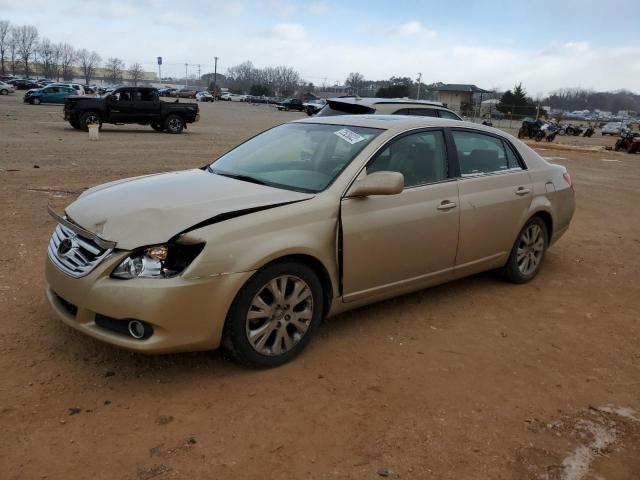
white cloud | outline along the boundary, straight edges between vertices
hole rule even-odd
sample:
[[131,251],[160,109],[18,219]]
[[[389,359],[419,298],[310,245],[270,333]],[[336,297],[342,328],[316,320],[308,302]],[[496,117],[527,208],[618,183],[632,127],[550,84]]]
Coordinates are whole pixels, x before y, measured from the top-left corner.
[[298,41],[304,39],[306,36],[305,28],[300,24],[286,23],[282,23],[274,26],[274,27],[262,30],[262,36],[284,41]]
[[328,3],[322,1],[314,2],[310,4],[306,7],[306,11],[311,15],[318,16],[322,16],[328,14],[331,9]]

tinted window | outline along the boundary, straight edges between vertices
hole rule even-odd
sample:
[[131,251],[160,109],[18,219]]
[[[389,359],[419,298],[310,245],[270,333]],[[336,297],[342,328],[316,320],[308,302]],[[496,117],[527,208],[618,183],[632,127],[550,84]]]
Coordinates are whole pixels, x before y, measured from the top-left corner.
[[401,109],[400,109],[392,113],[395,115],[409,115],[409,109],[405,108]]
[[334,101],[329,101],[319,112],[316,116],[333,116],[340,115],[363,114],[370,114],[375,112],[374,109],[363,105]]
[[448,175],[448,165],[444,137],[442,131],[429,131],[404,136],[385,147],[375,159],[367,165],[367,173],[379,171],[394,171],[402,173],[405,179],[405,187],[409,187],[419,185],[441,181],[446,179]]
[[153,101],[157,100],[157,92],[154,90],[138,90],[136,93],[136,100],[145,101]]
[[507,158],[502,140],[491,136],[473,132],[452,131],[452,133],[458,156],[462,176],[483,173],[488,173],[507,170],[509,168]]
[[433,109],[423,108],[413,108],[409,109],[409,114],[415,116],[419,116],[436,117],[438,116],[437,112]]
[[456,120],[460,120],[460,118],[455,114],[451,112],[444,110],[439,110],[439,114],[440,118]]

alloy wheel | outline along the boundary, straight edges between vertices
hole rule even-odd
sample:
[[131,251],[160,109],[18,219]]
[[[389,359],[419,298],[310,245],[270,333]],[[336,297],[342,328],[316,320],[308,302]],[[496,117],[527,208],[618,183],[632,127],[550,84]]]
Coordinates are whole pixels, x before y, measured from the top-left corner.
[[544,247],[545,243],[544,234],[540,226],[534,223],[527,227],[522,234],[518,243],[516,258],[518,268],[521,274],[528,276],[535,272],[541,263],[544,252]]
[[313,295],[311,289],[307,283],[298,277],[290,275],[285,275],[274,278],[262,287],[254,297],[252,301],[246,316],[246,335],[249,343],[256,352],[269,356],[275,356],[283,354],[292,349],[304,336],[309,328],[313,315]]

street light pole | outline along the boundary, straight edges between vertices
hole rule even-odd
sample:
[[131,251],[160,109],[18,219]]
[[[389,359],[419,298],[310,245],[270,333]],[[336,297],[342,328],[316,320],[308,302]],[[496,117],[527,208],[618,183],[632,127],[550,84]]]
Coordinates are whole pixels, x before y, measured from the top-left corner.
[[214,100],[215,100],[217,92],[217,68],[218,58],[216,55],[214,58],[214,83],[213,92]]
[[418,82],[417,93],[417,98],[415,99],[419,100],[420,99],[420,95],[421,81],[422,73],[418,73],[418,77],[417,82]]
[[185,63],[185,88],[188,84],[188,72],[187,74],[188,67],[188,63]]

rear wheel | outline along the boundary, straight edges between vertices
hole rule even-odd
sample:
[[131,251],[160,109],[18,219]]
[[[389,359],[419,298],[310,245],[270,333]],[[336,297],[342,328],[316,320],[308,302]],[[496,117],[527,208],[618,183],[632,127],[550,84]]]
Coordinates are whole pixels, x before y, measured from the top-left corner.
[[1,91],[0,89],[0,94],[3,95],[8,95],[9,93],[10,92],[6,89],[2,89]]
[[535,216],[530,219],[521,230],[515,243],[505,267],[503,267],[502,272],[509,281],[516,283],[525,283],[533,279],[537,274],[543,262],[548,244],[548,234],[546,225],[540,217]]
[[323,304],[322,287],[318,278],[310,268],[303,264],[290,261],[284,261],[271,264],[258,272],[248,281],[238,294],[229,311],[226,321],[223,339],[223,346],[240,362],[253,367],[274,367],[288,362],[301,352],[310,340],[322,317]]
[[179,115],[172,114],[167,117],[164,124],[164,127],[167,132],[173,134],[177,134],[181,133],[184,127],[184,120]]
[[156,131],[161,132],[165,129],[164,128],[162,125],[158,124],[151,124],[151,127]]
[[70,125],[75,129],[81,129],[81,128],[77,120],[76,120],[70,119],[72,120],[69,120]]
[[638,142],[634,143],[631,143],[633,144],[629,147],[628,152],[630,154],[634,154],[640,151],[640,143],[636,143]]
[[102,125],[100,116],[98,113],[91,111],[82,114],[79,119],[79,128],[85,131],[88,131],[88,126],[91,124],[97,124],[100,130]]

